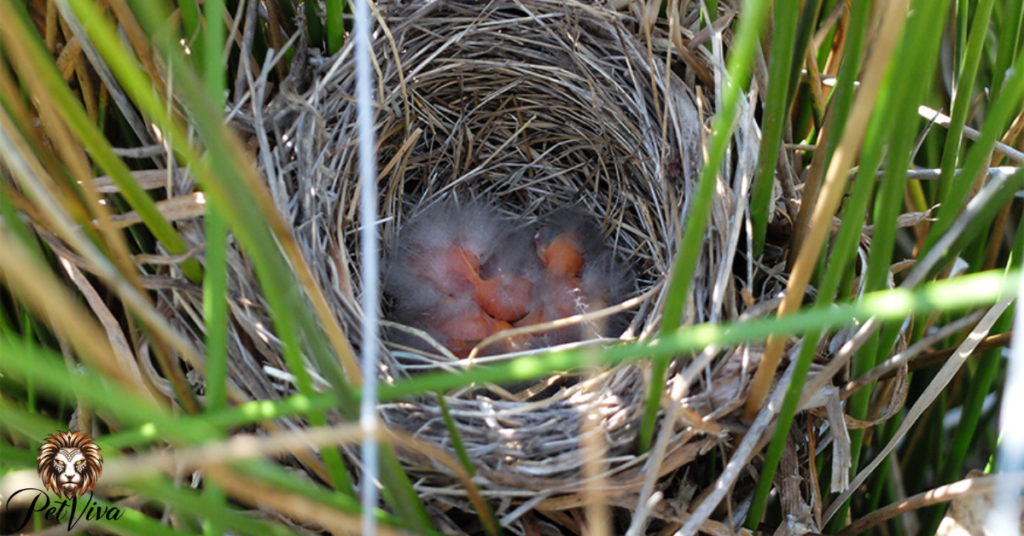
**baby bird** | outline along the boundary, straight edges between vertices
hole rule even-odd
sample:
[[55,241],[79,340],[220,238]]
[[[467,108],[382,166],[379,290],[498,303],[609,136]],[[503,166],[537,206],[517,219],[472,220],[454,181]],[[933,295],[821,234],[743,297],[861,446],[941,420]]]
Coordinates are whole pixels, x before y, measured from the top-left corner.
[[[535,282],[529,315],[515,323],[516,327],[547,322],[600,309],[621,301],[629,291],[630,280],[628,268],[616,259],[613,252],[605,243],[599,229],[589,216],[576,211],[560,211],[548,216],[535,236],[536,254],[544,269]],[[577,341],[612,334],[617,327],[614,319],[604,319],[601,326],[594,323],[580,324],[550,331],[534,343],[537,347]]]
[[483,311],[496,319],[506,321],[514,321],[523,317],[526,313],[532,289],[532,283],[524,277],[510,272],[507,267],[503,269],[503,260],[507,258],[507,249],[497,248],[488,267],[497,273],[485,280],[480,274],[481,266],[477,257],[470,252],[463,250],[464,268],[460,272],[470,283],[473,288],[473,298]]
[[[504,221],[493,208],[479,201],[460,205],[450,200],[437,204],[414,217],[402,230],[385,278],[385,292],[394,300],[395,320],[426,331],[456,355],[463,357],[484,338],[511,327],[511,322],[518,320],[526,314],[532,295],[532,283],[523,274],[521,258],[530,254],[528,247],[521,246],[518,255],[512,246],[526,243],[508,222]],[[484,354],[507,350],[514,343],[507,341],[484,349]]]

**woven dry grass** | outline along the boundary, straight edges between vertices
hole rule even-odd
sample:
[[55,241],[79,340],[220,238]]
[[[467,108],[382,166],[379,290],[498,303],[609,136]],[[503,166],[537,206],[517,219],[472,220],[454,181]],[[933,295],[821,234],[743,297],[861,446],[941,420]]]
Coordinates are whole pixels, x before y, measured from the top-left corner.
[[[379,185],[384,248],[393,247],[398,229],[416,212],[443,198],[485,198],[506,214],[528,225],[556,208],[571,206],[590,213],[639,278],[624,339],[649,337],[659,328],[669,274],[701,160],[703,123],[692,88],[664,63],[664,54],[639,39],[641,23],[630,15],[589,4],[533,1],[378,3],[375,43]],[[580,493],[598,479],[620,499],[639,493],[649,466],[660,476],[669,475],[723,438],[718,423],[673,422],[666,451],[653,461],[636,453],[637,430],[647,390],[646,365],[621,367],[554,385],[559,388],[513,393],[501,388],[469,389],[445,396],[458,431],[478,471],[476,480],[485,496],[504,498],[496,510],[504,516],[523,502],[552,511],[581,505]],[[251,112],[240,106],[233,120],[258,140],[257,159],[280,211],[289,219],[319,284],[354,345],[359,346],[359,280],[354,58],[351,44],[330,59],[312,58],[294,72],[269,105]],[[740,130],[740,144],[750,142],[719,184],[710,229],[687,305],[688,323],[737,318],[738,291],[732,266],[744,220],[735,204],[749,178],[754,133],[748,113]],[[286,369],[253,274],[241,254],[233,250],[232,269],[231,378],[253,398],[275,397],[291,389],[286,376],[267,372]],[[669,386],[687,409],[702,415],[727,416],[740,406],[742,389],[737,358],[750,354],[709,352],[696,369],[673,368]],[[451,450],[451,440],[436,399],[427,397],[382,406],[381,413],[388,427],[413,433],[418,440]],[[400,453],[424,500],[461,506],[463,491],[446,468],[427,457],[405,449]],[[383,363],[379,374],[385,381],[423,371],[466,366],[451,355],[424,355],[382,343]],[[605,446],[600,474],[584,477],[582,445],[595,439]],[[169,315],[184,320],[202,309],[199,295],[180,295]],[[201,225],[182,233],[202,244]],[[583,427],[583,416],[598,415],[598,425]]]

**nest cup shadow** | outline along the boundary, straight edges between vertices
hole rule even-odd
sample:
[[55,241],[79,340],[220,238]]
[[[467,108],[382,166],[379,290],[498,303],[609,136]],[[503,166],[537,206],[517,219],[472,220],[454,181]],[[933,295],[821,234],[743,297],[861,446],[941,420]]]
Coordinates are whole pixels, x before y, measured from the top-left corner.
[[[532,1],[380,3],[373,52],[375,56],[379,183],[383,246],[391,252],[401,229],[415,213],[444,199],[487,199],[503,217],[535,226],[554,211],[568,207],[589,215],[610,249],[634,272],[640,303],[625,314],[624,326],[634,336],[647,336],[659,327],[665,287],[699,165],[702,127],[687,85],[636,37],[636,20],[594,4]],[[295,61],[313,70],[292,72],[293,91],[282,91],[251,120],[262,142],[257,161],[281,212],[290,223],[311,269],[353,345],[380,344],[382,380],[458,365],[426,354],[393,351],[381,341],[360,341],[357,148],[354,57],[351,42],[330,60]],[[580,445],[587,434],[599,434],[606,447],[608,483],[623,491],[639,490],[646,455],[635,455],[636,431],[646,395],[643,364],[609,369],[527,402],[473,389],[445,395],[459,435],[477,469],[477,482],[488,496],[514,498],[497,509],[505,514],[532,489],[557,496],[577,494],[584,486]],[[237,248],[229,251],[233,304],[230,374],[252,398],[274,398],[293,387],[264,372],[266,366],[286,370],[278,340],[261,335],[272,323],[250,267]],[[731,187],[723,183],[710,223],[715,244],[702,252],[687,311],[687,321],[702,322],[712,317],[711,283],[730,227]],[[381,405],[381,416],[387,427],[415,433],[417,439],[450,451],[451,439],[435,397],[428,396]],[[426,502],[439,501],[469,510],[460,483],[443,465],[419,453],[401,449],[398,453]],[[679,433],[657,471],[665,476],[693,459],[712,439]],[[690,390],[707,408],[713,395],[695,384]],[[601,415],[599,426],[581,430],[584,414]],[[717,318],[735,317],[733,299],[727,299]],[[187,296],[193,309],[202,310],[200,296]],[[201,224],[192,229],[194,243],[202,243]],[[187,324],[188,312],[178,312],[181,326]],[[730,398],[736,386],[723,385]]]

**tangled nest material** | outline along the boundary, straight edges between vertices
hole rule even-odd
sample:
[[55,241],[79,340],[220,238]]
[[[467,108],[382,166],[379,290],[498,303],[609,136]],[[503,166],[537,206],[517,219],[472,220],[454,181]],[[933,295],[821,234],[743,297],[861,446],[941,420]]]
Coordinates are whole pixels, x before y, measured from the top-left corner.
[[[700,167],[703,125],[690,86],[638,37],[639,20],[594,4],[537,0],[478,2],[447,0],[428,3],[379,2],[374,40],[380,205],[384,248],[393,248],[398,230],[415,213],[443,198],[486,198],[508,216],[529,223],[567,205],[592,214],[611,244],[638,274],[638,296],[625,338],[649,337],[659,328],[671,269]],[[640,491],[649,454],[636,455],[637,430],[647,391],[646,366],[626,365],[560,384],[528,399],[500,389],[467,389],[444,396],[456,428],[477,470],[477,482],[485,496],[507,498],[497,509],[501,516],[528,498],[534,506],[556,509],[579,505],[573,500],[597,476],[620,496]],[[279,209],[290,222],[315,276],[353,344],[359,347],[360,306],[357,146],[354,55],[351,43],[330,60],[308,59],[304,93],[285,86],[268,106],[236,117],[261,140],[258,161]],[[235,249],[231,259],[234,302],[231,344],[231,377],[253,398],[273,398],[287,393],[292,386],[267,370],[285,370],[278,341],[264,331],[271,322],[249,265]],[[686,306],[687,323],[737,318],[737,292],[732,267],[743,217],[735,217],[741,179],[720,181],[707,236]],[[681,403],[701,415],[728,414],[739,407],[742,388],[734,351],[717,359],[699,379],[673,367],[668,385],[686,381],[689,395]],[[380,412],[388,427],[413,433],[418,440],[451,451],[451,439],[436,398],[425,397],[384,405]],[[399,451],[424,500],[464,506],[464,491],[448,469],[423,454]],[[668,451],[651,465],[660,477],[672,473],[720,439],[673,422]],[[388,381],[426,370],[459,369],[463,362],[393,350],[382,342],[381,379]],[[597,439],[606,447],[601,475],[584,474],[584,445]],[[197,296],[191,296],[184,307],[202,310]],[[186,233],[201,244],[201,225]]]

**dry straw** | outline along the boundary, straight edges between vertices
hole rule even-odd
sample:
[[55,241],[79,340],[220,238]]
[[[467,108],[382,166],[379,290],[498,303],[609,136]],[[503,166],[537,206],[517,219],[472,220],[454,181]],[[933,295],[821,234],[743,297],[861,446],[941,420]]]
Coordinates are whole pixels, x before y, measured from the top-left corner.
[[[378,3],[373,48],[376,74],[379,193],[384,249],[393,247],[398,230],[414,214],[443,198],[486,198],[508,216],[529,225],[552,210],[568,206],[587,211],[639,277],[625,338],[648,337],[658,330],[671,268],[701,161],[704,110],[699,110],[689,79],[701,74],[686,66],[665,67],[665,39],[645,35],[640,19],[588,3],[531,1]],[[553,510],[580,507],[585,490],[599,482],[617,502],[637,499],[647,475],[669,476],[724,437],[716,420],[729,421],[742,402],[741,371],[750,353],[739,350],[716,354],[696,374],[673,367],[668,386],[685,408],[670,428],[666,451],[655,459],[636,454],[636,437],[647,389],[647,365],[619,367],[576,379],[553,380],[558,388],[518,395],[501,388],[474,388],[445,395],[459,434],[477,470],[476,482],[485,496],[507,499],[494,504],[506,523],[529,507]],[[295,69],[266,107],[239,106],[233,120],[258,140],[257,160],[278,208],[291,223],[297,240],[332,309],[355,346],[360,346],[357,146],[354,55],[351,43],[332,58],[308,57],[300,42]],[[745,218],[742,205],[751,169],[755,131],[748,109],[741,121],[735,162],[722,175],[685,317],[689,323],[738,318],[739,289],[733,267]],[[274,398],[292,391],[277,339],[249,263],[234,249],[229,257],[232,274],[231,377],[252,398]],[[451,451],[451,439],[435,397],[420,397],[382,406],[381,415],[387,427],[413,433],[418,440]],[[427,504],[448,504],[468,510],[464,490],[446,467],[408,448],[398,452]],[[429,356],[381,342],[382,366],[378,373],[384,382],[427,370],[456,369],[466,364],[441,350]],[[195,321],[202,308],[200,295],[178,293],[167,314]],[[186,237],[201,245],[201,224],[187,225]],[[709,52],[700,53],[707,73],[721,68]],[[655,508],[649,515],[675,520],[665,508]],[[750,264],[745,262],[736,272],[749,282]],[[597,451],[583,448],[591,439],[604,446]],[[598,453],[600,460],[586,460],[582,452]],[[584,471],[585,465],[596,461],[599,471]],[[585,416],[597,419],[596,425],[584,425]]]

